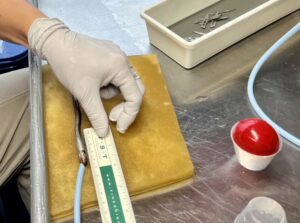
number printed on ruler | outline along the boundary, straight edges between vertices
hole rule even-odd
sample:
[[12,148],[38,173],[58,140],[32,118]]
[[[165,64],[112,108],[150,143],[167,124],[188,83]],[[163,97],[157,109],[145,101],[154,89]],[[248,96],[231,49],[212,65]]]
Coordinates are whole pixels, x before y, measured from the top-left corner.
[[95,149],[95,153],[97,162],[99,167],[111,165],[111,163],[107,146],[105,140],[98,140],[94,138],[93,137],[93,142],[95,147],[100,149]]
[[99,138],[91,127],[90,129],[84,129],[84,135],[86,143],[96,191],[102,220],[103,223],[134,223],[135,219],[127,188],[114,142],[111,129],[105,138]]

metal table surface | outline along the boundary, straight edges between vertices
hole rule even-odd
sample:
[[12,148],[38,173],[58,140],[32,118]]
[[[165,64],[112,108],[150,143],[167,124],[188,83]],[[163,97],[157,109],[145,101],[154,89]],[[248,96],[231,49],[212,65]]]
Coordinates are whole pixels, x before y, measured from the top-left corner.
[[[133,202],[134,211],[138,222],[179,222],[228,223],[233,222],[236,216],[254,196],[268,196],[279,202],[285,209],[289,223],[300,223],[300,153],[296,150],[295,146],[284,140],[283,149],[265,170],[257,172],[249,171],[238,164],[234,154],[233,146],[230,139],[230,129],[235,122],[244,118],[256,116],[248,102],[246,91],[247,80],[252,67],[262,54],[280,37],[300,20],[300,11],[295,12],[234,45],[191,70],[184,69],[154,47],[149,46],[145,26],[142,21],[137,20],[137,12],[157,1],[151,0],[142,2],[136,0],[116,1],[97,1],[105,10],[98,15],[104,19],[103,33],[94,27],[100,24],[87,25],[88,21],[84,25],[78,26],[78,19],[70,16],[64,8],[72,3],[46,0],[40,4],[41,9],[51,16],[58,12],[61,18],[78,30],[100,38],[110,38],[120,45],[128,54],[141,54],[153,52],[158,55],[168,88],[171,95],[179,122],[195,167],[195,175],[193,183],[176,191]],[[292,39],[263,67],[256,81],[255,92],[259,103],[262,107],[278,124],[299,137],[300,133],[299,111],[300,107],[300,33]],[[83,222],[100,222],[100,217],[98,211],[83,216]],[[72,13],[83,4],[77,1],[78,5],[72,8]],[[54,8],[51,4],[64,4]],[[82,13],[82,9],[77,9]]]

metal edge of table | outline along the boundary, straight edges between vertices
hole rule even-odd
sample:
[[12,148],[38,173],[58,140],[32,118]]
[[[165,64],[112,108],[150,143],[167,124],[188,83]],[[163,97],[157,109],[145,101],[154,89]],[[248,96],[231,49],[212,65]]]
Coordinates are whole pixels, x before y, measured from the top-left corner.
[[[31,182],[31,223],[45,223],[50,221],[49,217],[48,200],[48,185],[46,163],[44,141],[43,116],[43,108],[42,85],[42,67],[40,58],[34,55],[31,51],[29,54],[30,78],[30,158],[31,166],[30,170]],[[38,0],[30,0],[31,4],[38,8]]]

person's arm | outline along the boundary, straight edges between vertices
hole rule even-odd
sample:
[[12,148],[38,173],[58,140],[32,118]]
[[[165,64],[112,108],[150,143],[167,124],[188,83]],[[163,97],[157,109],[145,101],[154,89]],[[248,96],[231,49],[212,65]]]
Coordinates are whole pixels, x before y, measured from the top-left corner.
[[43,59],[47,60],[58,79],[74,96],[79,102],[85,111],[90,121],[98,136],[103,137],[108,133],[108,119],[101,100],[100,95],[104,98],[111,98],[121,92],[125,100],[111,110],[109,118],[117,123],[117,130],[123,134],[135,119],[139,111],[141,105],[144,92],[144,88],[140,79],[135,79],[131,71],[125,54],[117,45],[110,41],[92,38],[72,31],[61,21],[55,18],[48,18],[25,1],[19,0],[0,0],[0,39],[8,40],[28,47],[37,55]]
[[24,0],[0,0],[0,39],[20,44],[24,46],[28,47],[28,43],[27,34],[30,27],[34,20],[40,18],[44,18],[48,17],[32,6]]

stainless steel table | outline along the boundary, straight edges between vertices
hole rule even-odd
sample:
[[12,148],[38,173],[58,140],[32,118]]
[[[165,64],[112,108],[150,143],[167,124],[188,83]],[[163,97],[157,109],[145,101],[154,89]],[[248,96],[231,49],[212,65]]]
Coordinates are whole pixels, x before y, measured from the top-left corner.
[[[259,172],[248,171],[239,165],[234,155],[233,147],[229,137],[230,129],[235,122],[243,118],[256,116],[248,102],[246,91],[247,80],[252,67],[262,54],[280,37],[300,20],[300,10],[269,26],[229,48],[191,70],[184,69],[154,47],[148,48],[147,37],[143,23],[131,20],[132,10],[136,12],[154,1],[146,1],[142,3],[136,0],[118,1],[98,1],[97,3],[108,10],[99,14],[100,18],[109,17],[113,19],[102,23],[108,27],[102,32],[94,27],[76,27],[77,18],[70,18],[63,6],[51,8],[52,1],[48,0],[41,4],[42,9],[52,16],[57,9],[61,16],[78,30],[88,33],[93,33],[96,37],[113,39],[129,54],[137,54],[153,52],[158,55],[176,111],[178,119],[195,167],[195,178],[192,184],[176,191],[146,199],[133,202],[134,209],[138,222],[179,222],[228,223],[233,222],[237,214],[243,209],[250,199],[256,196],[268,196],[278,201],[285,209],[289,223],[300,223],[300,152],[289,142],[284,141],[282,152],[275,158],[267,169]],[[266,112],[283,127],[299,137],[300,133],[300,33],[295,38],[291,39],[262,69],[256,81],[255,92],[259,103]],[[99,213],[95,212],[83,216],[84,222],[100,222]],[[84,14],[79,8],[82,3],[78,3],[78,10]],[[121,40],[119,33],[124,33]],[[72,4],[67,2],[59,4]]]

